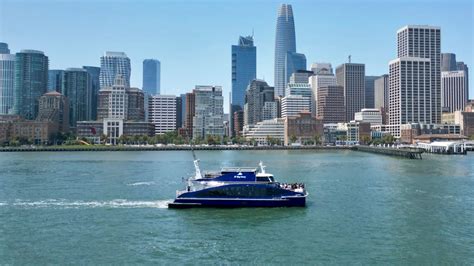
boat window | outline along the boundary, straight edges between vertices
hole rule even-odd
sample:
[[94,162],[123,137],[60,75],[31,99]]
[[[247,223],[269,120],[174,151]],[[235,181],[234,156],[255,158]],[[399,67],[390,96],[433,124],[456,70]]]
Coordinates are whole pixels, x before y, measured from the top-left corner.
[[198,197],[209,197],[230,198],[234,197],[243,198],[258,198],[275,197],[283,195],[288,194],[288,191],[281,189],[277,187],[264,185],[241,185],[237,186],[229,186],[219,187],[208,189],[201,191],[197,191],[195,195]]
[[258,181],[256,182],[268,182],[270,181],[269,178],[270,177],[264,176],[257,176],[256,180]]

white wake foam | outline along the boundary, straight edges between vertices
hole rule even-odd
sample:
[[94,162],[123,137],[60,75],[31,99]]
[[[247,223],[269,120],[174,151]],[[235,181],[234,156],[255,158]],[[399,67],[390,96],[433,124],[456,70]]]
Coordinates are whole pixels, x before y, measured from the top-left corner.
[[116,199],[109,201],[71,201],[65,200],[47,199],[49,200],[33,201],[26,201],[18,200],[14,202],[10,203],[4,203],[7,205],[19,207],[32,208],[167,208],[169,204],[172,200],[145,201],[131,201],[123,199]]
[[147,186],[155,184],[155,182],[151,181],[147,182],[139,182],[127,184],[129,186],[140,186],[147,185]]

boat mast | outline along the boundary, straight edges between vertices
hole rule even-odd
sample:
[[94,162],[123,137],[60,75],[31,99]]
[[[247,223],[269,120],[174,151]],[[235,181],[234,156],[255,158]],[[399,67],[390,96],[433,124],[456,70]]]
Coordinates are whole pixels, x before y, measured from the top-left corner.
[[259,164],[261,171],[262,174],[265,174],[265,166],[264,166],[262,161],[260,161]]
[[191,149],[194,161],[195,173],[194,179],[201,179],[202,177],[199,164],[199,159],[197,159],[196,155],[193,148],[193,144],[191,141]]

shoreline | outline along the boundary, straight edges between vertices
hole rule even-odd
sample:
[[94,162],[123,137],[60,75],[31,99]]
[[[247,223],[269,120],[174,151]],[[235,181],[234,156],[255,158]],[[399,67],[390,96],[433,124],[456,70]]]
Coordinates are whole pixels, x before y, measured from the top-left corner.
[[[0,148],[0,152],[53,152],[76,151],[186,151],[191,150],[191,146],[162,146],[154,147],[143,146],[139,147],[127,146],[44,146],[40,147],[12,147]],[[193,150],[354,150],[354,147],[350,146],[194,146]]]

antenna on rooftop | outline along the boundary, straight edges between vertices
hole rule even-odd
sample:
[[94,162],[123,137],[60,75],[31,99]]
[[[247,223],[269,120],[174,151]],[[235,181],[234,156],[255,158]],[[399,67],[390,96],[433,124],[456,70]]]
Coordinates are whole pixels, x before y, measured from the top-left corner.
[[351,55],[349,55],[348,58],[348,62],[351,63]]

